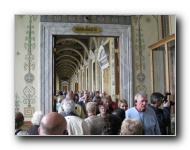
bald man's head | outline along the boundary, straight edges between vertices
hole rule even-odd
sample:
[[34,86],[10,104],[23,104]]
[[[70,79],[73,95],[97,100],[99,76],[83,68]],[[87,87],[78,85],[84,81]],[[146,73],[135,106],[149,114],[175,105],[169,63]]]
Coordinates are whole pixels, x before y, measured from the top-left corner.
[[67,128],[67,123],[64,117],[58,113],[56,112],[52,112],[47,114],[42,118],[40,125],[39,130],[38,128],[39,135],[63,135],[67,133],[65,133]]

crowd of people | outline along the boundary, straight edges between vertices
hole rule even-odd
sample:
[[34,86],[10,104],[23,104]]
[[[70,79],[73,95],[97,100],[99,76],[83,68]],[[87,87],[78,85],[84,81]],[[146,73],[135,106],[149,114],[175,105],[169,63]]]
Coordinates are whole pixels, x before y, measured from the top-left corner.
[[[105,91],[101,93],[97,90],[95,93],[89,92],[86,90],[79,93],[76,93],[72,91],[58,91],[57,97],[56,108],[56,112],[52,112],[45,114],[41,111],[36,111],[33,115],[31,121],[32,125],[30,126],[24,132],[21,128],[24,122],[24,115],[20,112],[15,112],[15,135],[74,135],[78,136],[87,135],[121,135],[119,136],[128,135],[168,135],[167,129],[170,123],[170,101],[162,102],[164,96],[160,93],[156,92],[151,94],[150,99],[150,104],[148,104],[147,94],[143,92],[140,92],[135,95],[134,102],[134,107],[128,109],[128,102],[124,99],[118,100],[118,103],[112,101],[112,97],[109,95],[107,95]],[[159,108],[163,102],[163,109]]]

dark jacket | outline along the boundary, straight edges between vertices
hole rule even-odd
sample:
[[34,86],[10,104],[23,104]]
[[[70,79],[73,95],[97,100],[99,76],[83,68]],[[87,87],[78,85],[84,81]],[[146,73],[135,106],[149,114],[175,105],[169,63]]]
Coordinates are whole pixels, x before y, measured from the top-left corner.
[[28,135],[39,135],[38,131],[38,127],[40,127],[36,125],[33,125],[29,126],[26,130],[28,133]]
[[66,114],[64,110],[61,112],[58,113],[65,117],[68,116],[75,116],[79,117],[76,113],[72,113],[72,112],[68,114]]
[[108,109],[107,107],[106,113],[108,114],[112,114],[112,113],[114,110],[110,105]]
[[160,129],[161,133],[161,135],[168,135],[167,128],[168,127],[170,126],[170,107],[163,107],[163,109],[157,108],[154,107],[149,104],[148,103],[148,107],[153,109],[156,114]]

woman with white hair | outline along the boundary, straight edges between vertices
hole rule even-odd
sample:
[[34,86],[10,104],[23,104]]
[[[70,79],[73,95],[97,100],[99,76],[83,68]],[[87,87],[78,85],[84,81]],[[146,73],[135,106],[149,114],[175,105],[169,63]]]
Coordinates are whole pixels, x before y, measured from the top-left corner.
[[120,135],[142,135],[142,125],[141,121],[137,118],[127,118],[123,120],[121,127],[121,131]]
[[96,115],[96,102],[88,102],[87,105],[86,109],[88,114],[88,117],[85,119],[84,119],[88,126],[89,130],[89,134],[92,135],[100,135],[102,134],[102,130],[104,126],[104,118]]
[[37,111],[33,114],[33,118],[32,116],[31,121],[32,125],[27,128],[26,130],[28,133],[28,135],[39,135],[38,130],[38,129],[40,125],[41,119],[43,118],[44,114],[42,111]]

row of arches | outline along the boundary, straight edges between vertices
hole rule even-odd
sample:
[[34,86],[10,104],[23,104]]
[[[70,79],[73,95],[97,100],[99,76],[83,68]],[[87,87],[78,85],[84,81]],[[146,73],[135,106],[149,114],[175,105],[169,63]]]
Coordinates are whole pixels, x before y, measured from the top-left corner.
[[[107,37],[86,37],[77,39],[75,38],[70,38],[62,37],[55,41],[56,54],[55,55],[55,73],[58,78],[56,82],[58,85],[56,86],[56,90],[61,89],[65,89],[65,82],[67,87],[66,89],[69,90],[77,90],[75,91],[87,89],[94,90],[105,90],[103,86],[104,82],[101,81],[104,79],[100,79],[99,84],[95,85],[96,76],[100,73],[99,77],[101,78],[105,78],[101,71],[106,68],[109,67],[110,43],[110,39],[112,39],[112,43],[116,42],[115,41],[115,38]],[[82,80],[81,78],[79,82],[80,71],[83,72],[82,75]],[[88,81],[92,82],[92,85],[87,85]],[[112,49],[116,50],[116,47],[112,47]],[[86,70],[87,68],[86,72],[84,70],[84,66]],[[91,78],[87,77],[91,75]],[[69,45],[68,43],[73,43]],[[67,44],[62,44],[65,43]]]

